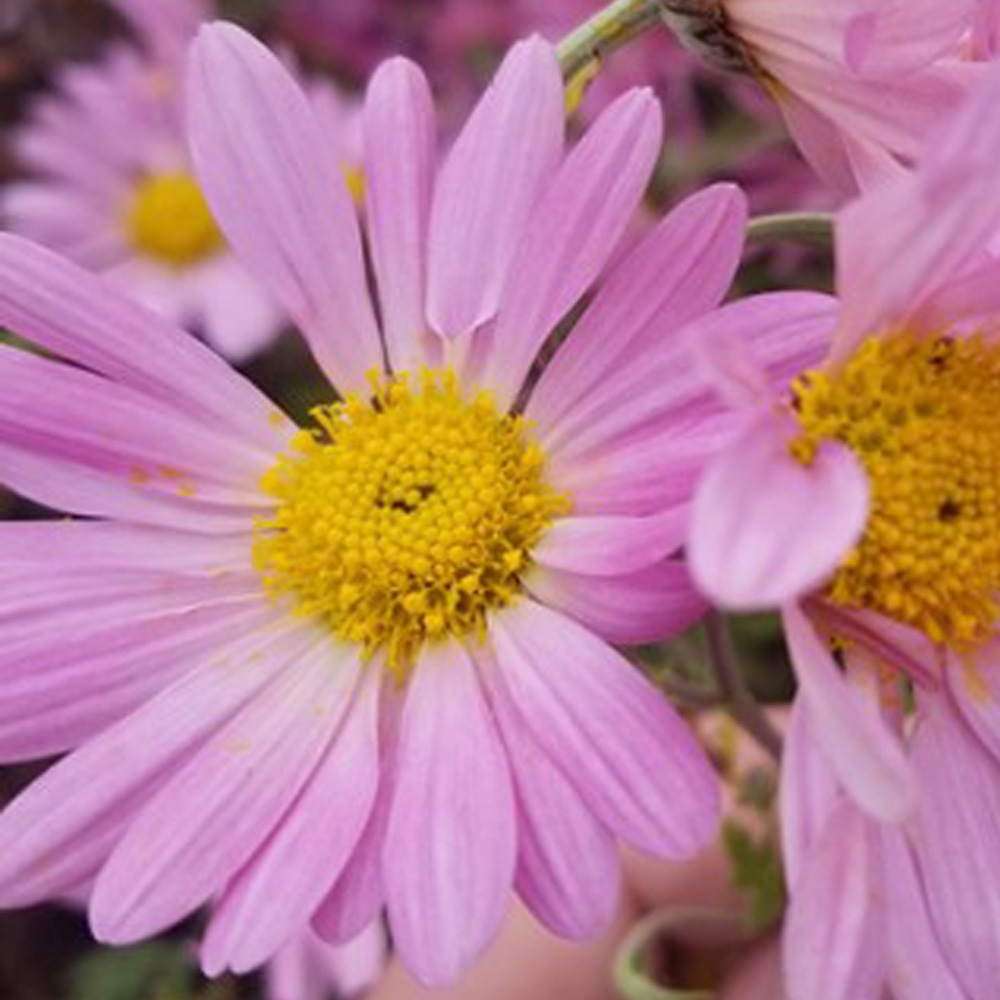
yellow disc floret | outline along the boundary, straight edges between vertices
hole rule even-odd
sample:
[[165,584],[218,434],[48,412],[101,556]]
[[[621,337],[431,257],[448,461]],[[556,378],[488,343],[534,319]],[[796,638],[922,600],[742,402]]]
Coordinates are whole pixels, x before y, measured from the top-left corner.
[[301,613],[322,618],[337,636],[360,644],[368,655],[383,650],[389,665],[402,679],[423,642],[450,635],[482,634],[487,611],[509,604],[516,596],[532,550],[554,517],[568,510],[569,500],[546,484],[543,452],[532,442],[522,418],[499,413],[487,393],[464,399],[452,372],[425,370],[418,379],[404,376],[381,383],[373,377],[373,395],[368,401],[350,395],[345,402],[313,410],[317,429],[298,433],[288,454],[266,473],[261,486],[278,501],[274,518],[258,524],[254,548],[255,563],[273,594],[292,594]]
[[127,207],[125,220],[128,234],[135,248],[163,263],[176,267],[197,263],[217,250],[224,241],[197,183],[188,172],[176,171],[149,175],[138,184]]
[[793,444],[793,453],[806,462],[821,439],[839,439],[856,453],[870,478],[873,507],[862,540],[844,560],[828,588],[827,598],[838,604],[871,609],[922,630],[932,640],[967,649],[986,639],[1000,606],[1000,347],[980,336],[918,340],[905,334],[867,341],[839,373],[809,372],[795,383],[795,400],[804,435]]

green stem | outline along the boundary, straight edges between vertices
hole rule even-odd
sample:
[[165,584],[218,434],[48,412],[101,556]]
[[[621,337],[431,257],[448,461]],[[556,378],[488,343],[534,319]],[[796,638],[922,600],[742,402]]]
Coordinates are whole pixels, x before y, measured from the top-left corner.
[[781,736],[771,724],[767,716],[748,688],[738,661],[726,620],[719,612],[713,610],[706,617],[704,625],[710,665],[716,677],[722,699],[722,705],[735,721],[745,730],[776,760],[780,759],[782,746]]
[[615,0],[567,36],[557,47],[557,53],[564,78],[570,80],[602,60],[612,52],[656,26],[664,24],[661,20],[662,0]]
[[790,239],[828,247],[832,246],[834,237],[833,216],[827,213],[790,212],[755,217],[749,221],[746,234],[748,241],[761,242]]

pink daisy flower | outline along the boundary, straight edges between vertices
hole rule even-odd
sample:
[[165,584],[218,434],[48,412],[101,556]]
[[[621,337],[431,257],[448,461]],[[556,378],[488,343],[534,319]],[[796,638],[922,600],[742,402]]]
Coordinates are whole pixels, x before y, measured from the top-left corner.
[[668,0],[666,17],[712,60],[752,73],[776,101],[802,153],[826,182],[847,195],[896,170],[899,162],[912,162],[929,130],[957,105],[978,75],[976,68],[957,59],[956,44],[968,29],[974,0],[941,3],[933,0],[725,0]]
[[[739,262],[746,207],[736,188],[717,186],[683,203],[624,257],[618,248],[661,148],[659,107],[646,91],[624,94],[570,152],[564,150],[564,92],[553,49],[537,39],[516,46],[438,169],[433,108],[425,77],[404,59],[386,63],[371,82],[364,111],[367,271],[358,209],[319,134],[315,111],[275,56],[236,27],[207,27],[193,49],[189,86],[191,140],[200,183],[230,243],[294,316],[342,399],[315,410],[312,430],[300,430],[213,353],[54,254],[10,235],[0,240],[0,321],[71,365],[7,348],[0,352],[0,475],[13,489],[87,520],[2,525],[0,549],[9,596],[0,628],[0,755],[11,761],[76,749],[24,792],[0,817],[0,903],[26,905],[94,876],[90,921],[99,939],[124,943],[155,933],[212,900],[201,960],[208,973],[256,967],[309,924],[329,942],[350,940],[386,906],[394,944],[424,982],[450,983],[493,937],[513,887],[544,924],[569,938],[595,934],[617,905],[617,839],[664,857],[686,857],[713,836],[719,808],[716,779],[689,728],[611,644],[644,642],[681,630],[704,610],[676,553],[693,480],[734,419],[699,385],[674,330],[719,303]],[[794,294],[757,345],[780,380],[817,356],[804,333],[826,326],[826,299]],[[533,364],[549,333],[599,285],[554,361],[538,377]]]
[[[733,339],[758,322],[739,303],[690,330],[707,372],[747,420],[742,434],[711,463],[693,504],[689,554],[694,575],[713,600],[736,609],[780,606],[811,732],[840,784],[865,813],[888,824],[907,820],[936,933],[958,981],[973,996],[987,996],[1000,979],[1000,879],[995,860],[1000,854],[1000,720],[996,622],[1000,616],[1000,431],[996,403],[1000,382],[998,263],[993,249],[1000,224],[1000,193],[994,170],[1000,150],[1000,72],[994,67],[985,85],[948,125],[934,133],[917,167],[847,207],[836,219],[837,278],[842,309],[825,364],[801,373],[781,395],[769,393],[748,349]],[[878,996],[878,970],[865,947],[845,947],[838,959],[855,970],[868,968],[867,990],[830,996]],[[828,913],[836,910],[839,879],[825,882]],[[835,851],[818,864],[847,864]]]
[[[240,363],[270,344],[285,326],[285,314],[230,250],[207,205],[192,172],[183,131],[179,59],[200,22],[204,9],[198,2],[171,3],[119,0],[118,6],[134,19],[146,51],[120,44],[107,52],[98,64],[72,66],[63,72],[54,92],[39,99],[13,138],[15,152],[29,176],[0,190],[0,214],[7,229],[56,249],[92,270],[106,274],[123,290],[176,322],[198,332],[231,361]],[[351,111],[328,86],[316,86],[314,97],[329,122],[341,125],[330,130],[329,155],[355,173],[359,154],[352,134]]]

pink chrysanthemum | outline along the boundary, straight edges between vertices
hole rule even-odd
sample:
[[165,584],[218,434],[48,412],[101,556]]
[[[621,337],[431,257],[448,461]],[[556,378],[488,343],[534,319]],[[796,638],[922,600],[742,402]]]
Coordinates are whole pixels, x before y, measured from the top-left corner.
[[[994,247],[1000,224],[1000,191],[994,172],[1000,149],[1000,74],[995,67],[981,90],[946,127],[934,133],[917,167],[847,207],[837,218],[836,240],[840,314],[826,363],[801,373],[781,395],[768,393],[747,349],[733,338],[755,327],[738,303],[690,331],[707,371],[724,394],[747,415],[745,429],[711,464],[695,496],[689,552],[694,574],[713,599],[737,609],[781,606],[809,733],[847,797],[889,830],[859,819],[838,832],[833,793],[820,793],[815,782],[793,783],[790,810],[833,828],[793,886],[790,934],[812,945],[787,950],[792,997],[807,997],[822,982],[825,996],[854,1000],[879,997],[891,960],[863,911],[884,896],[880,886],[904,870],[900,859],[877,861],[906,819],[906,845],[917,858],[934,930],[907,925],[910,967],[894,984],[897,997],[954,996],[952,981],[973,996],[989,996],[1000,979],[1000,884],[996,864],[1000,843],[1000,700],[997,621],[1000,616],[1000,351],[997,340],[1000,274]],[[857,870],[857,844],[868,836],[876,853],[867,892],[846,893],[843,873]],[[804,929],[796,914],[810,913],[816,926]],[[811,901],[797,910],[796,892]],[[803,753],[792,745],[788,765]]]
[[835,0],[665,0],[669,18],[714,60],[753,73],[777,102],[798,145],[820,176],[838,191],[850,195],[897,169],[899,161],[911,163],[929,130],[956,106],[978,75],[978,68],[957,59],[957,44],[969,28],[973,0]]
[[[119,44],[106,52],[99,63],[72,66],[61,74],[54,91],[35,102],[27,122],[14,134],[14,149],[28,176],[0,191],[0,214],[7,229],[56,249],[90,269],[108,275],[120,288],[174,321],[199,332],[227,358],[240,363],[269,344],[282,329],[286,317],[260,283],[254,280],[227,246],[193,176],[183,130],[179,59],[194,35],[204,7],[193,0],[165,4],[157,0],[117,0],[123,11],[133,18],[145,50]],[[358,161],[347,112],[330,88],[316,88],[314,99],[343,125],[330,131],[329,155],[353,171]]]

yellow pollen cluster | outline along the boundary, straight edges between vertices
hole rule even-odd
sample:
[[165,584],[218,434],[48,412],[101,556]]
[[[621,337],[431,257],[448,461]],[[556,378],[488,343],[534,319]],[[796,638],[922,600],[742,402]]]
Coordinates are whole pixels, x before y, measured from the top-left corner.
[[125,220],[128,234],[133,245],[144,253],[170,266],[181,267],[198,262],[216,251],[224,241],[197,183],[188,172],[176,171],[150,175],[138,184],[127,207]]
[[826,596],[837,604],[872,609],[923,631],[931,640],[967,650],[984,640],[1000,608],[1000,347],[979,336],[918,340],[903,333],[880,340],[868,340],[842,371],[831,376],[821,371],[806,373],[795,385],[795,402],[804,435],[793,444],[793,453],[807,463],[821,439],[837,439],[853,449],[867,471],[872,489],[872,509],[863,538],[838,569]]
[[499,414],[487,393],[464,400],[453,373],[448,369],[381,382],[373,375],[373,396],[367,401],[351,395],[345,402],[313,410],[317,429],[298,433],[290,450],[264,476],[261,487],[279,502],[273,519],[258,524],[254,546],[255,563],[273,594],[293,594],[300,613],[321,617],[338,637],[361,644],[368,655],[381,650],[401,681],[423,642],[450,635],[482,634],[487,610],[509,604],[516,596],[533,547],[554,518],[570,509],[567,496],[556,493],[544,480],[544,454],[530,439],[522,418]]

